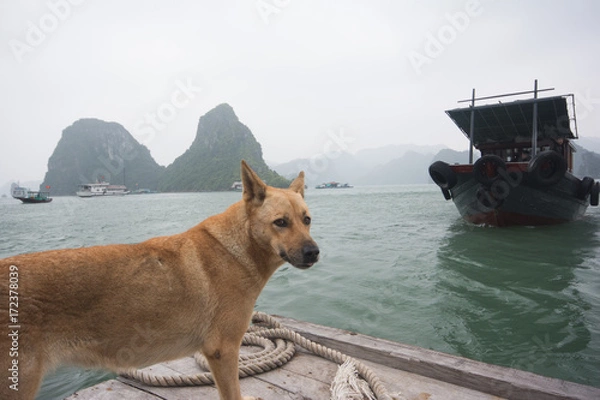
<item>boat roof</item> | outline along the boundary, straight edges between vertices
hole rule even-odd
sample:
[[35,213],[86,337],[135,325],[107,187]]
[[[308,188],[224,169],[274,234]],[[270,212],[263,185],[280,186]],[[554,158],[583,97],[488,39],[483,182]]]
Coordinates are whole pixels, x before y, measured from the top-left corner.
[[571,128],[571,119],[568,111],[567,96],[555,96],[543,98],[520,100],[505,103],[501,102],[491,104],[447,110],[448,115],[468,138],[470,130],[471,111],[474,110],[474,131],[473,144],[477,147],[484,143],[524,142],[531,141],[533,129],[533,106],[537,101],[538,113],[538,139],[550,138],[555,139],[561,138],[572,139],[578,138]]

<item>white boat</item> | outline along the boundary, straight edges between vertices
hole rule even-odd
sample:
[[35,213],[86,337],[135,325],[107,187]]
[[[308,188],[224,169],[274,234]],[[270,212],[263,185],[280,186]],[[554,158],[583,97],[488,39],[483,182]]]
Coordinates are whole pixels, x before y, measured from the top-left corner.
[[243,186],[241,181],[235,181],[230,188],[230,190],[238,191],[242,191],[243,190]]
[[99,182],[101,183],[85,184],[79,185],[77,193],[76,191],[77,196],[86,198],[86,197],[109,196],[116,196],[125,195],[129,193],[124,185],[112,185],[106,182]]

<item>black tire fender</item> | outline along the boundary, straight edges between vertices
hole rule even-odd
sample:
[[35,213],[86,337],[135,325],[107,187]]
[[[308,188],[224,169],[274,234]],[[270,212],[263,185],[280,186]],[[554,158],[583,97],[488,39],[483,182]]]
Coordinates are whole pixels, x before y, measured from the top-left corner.
[[502,170],[506,171],[506,163],[498,156],[489,154],[483,156],[476,161],[473,166],[473,174],[476,180],[481,184],[487,187],[491,186],[494,182],[502,177],[500,171]]
[[457,181],[457,176],[448,164],[442,161],[436,161],[430,165],[429,169],[429,173],[432,179],[441,189],[450,190],[456,185]]
[[600,182],[595,182],[592,186],[590,192],[590,205],[594,206],[598,206],[599,202],[600,192]]
[[532,182],[540,186],[548,186],[556,183],[563,178],[567,170],[567,164],[565,159],[561,155],[556,152],[551,150],[547,150],[540,153],[531,160],[528,165],[528,175]]
[[443,195],[445,199],[445,200],[449,200],[453,198],[452,197],[450,190],[446,189],[441,189]]
[[590,192],[594,184],[594,179],[586,176],[587,177],[582,178],[577,190],[577,197],[583,200],[586,198],[586,197]]

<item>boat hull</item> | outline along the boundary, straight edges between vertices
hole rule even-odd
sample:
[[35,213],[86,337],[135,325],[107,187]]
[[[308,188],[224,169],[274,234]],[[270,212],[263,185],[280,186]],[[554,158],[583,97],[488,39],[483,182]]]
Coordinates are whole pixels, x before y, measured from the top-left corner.
[[83,198],[97,197],[118,196],[123,196],[129,194],[129,192],[121,191],[112,192],[114,191],[99,192],[79,191],[78,192],[77,190],[76,195]]
[[550,185],[541,185],[535,181],[527,171],[527,164],[521,163],[507,163],[507,173],[499,179],[488,185],[480,183],[473,174],[473,165],[454,165],[450,167],[456,176],[456,183],[452,188],[447,189],[459,212],[464,219],[475,224],[484,224],[494,226],[506,226],[523,225],[528,226],[558,224],[580,219],[585,213],[590,201],[590,193],[581,193],[581,181],[568,172],[555,183]]
[[52,201],[52,198],[47,198],[41,199],[22,197],[16,197],[17,199],[22,201],[23,203],[28,204],[48,203]]

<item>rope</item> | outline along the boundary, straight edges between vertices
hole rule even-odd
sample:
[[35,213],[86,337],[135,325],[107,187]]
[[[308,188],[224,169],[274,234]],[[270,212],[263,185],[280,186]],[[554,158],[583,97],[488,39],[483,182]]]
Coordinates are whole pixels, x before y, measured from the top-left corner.
[[[263,350],[256,353],[244,354],[240,355],[239,370],[240,378],[251,376],[267,372],[282,366],[290,360],[295,353],[295,344],[317,355],[340,365],[349,360],[353,362],[359,375],[366,380],[376,396],[378,400],[393,400],[381,381],[371,369],[359,361],[340,352],[311,341],[291,330],[284,327],[272,317],[262,312],[254,312],[252,318],[253,325],[249,329],[243,338],[242,345],[263,347]],[[206,385],[213,384],[214,380],[211,373],[207,372],[191,375],[158,375],[153,373],[137,370],[131,370],[121,376],[139,381],[149,386],[161,386],[165,387]],[[205,370],[209,370],[208,362],[199,351],[194,357],[197,363]]]

